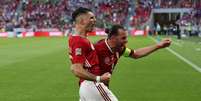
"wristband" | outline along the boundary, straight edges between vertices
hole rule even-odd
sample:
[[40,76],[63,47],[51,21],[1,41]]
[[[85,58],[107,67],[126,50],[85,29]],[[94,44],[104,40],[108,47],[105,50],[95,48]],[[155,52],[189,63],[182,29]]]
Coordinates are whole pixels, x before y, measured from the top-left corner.
[[100,76],[96,76],[96,82],[100,82],[101,81],[101,77]]

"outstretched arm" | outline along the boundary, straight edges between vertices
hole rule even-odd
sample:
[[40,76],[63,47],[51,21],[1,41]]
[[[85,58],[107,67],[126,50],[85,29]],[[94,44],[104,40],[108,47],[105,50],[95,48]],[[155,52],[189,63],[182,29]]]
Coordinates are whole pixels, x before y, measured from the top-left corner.
[[[149,46],[142,48],[134,50],[130,50],[130,52],[129,57],[137,59],[148,55],[159,49],[160,49],[170,46],[171,42],[172,41],[168,38],[163,39],[161,42],[160,42],[154,45]],[[129,50],[130,49],[126,50],[129,51]]]

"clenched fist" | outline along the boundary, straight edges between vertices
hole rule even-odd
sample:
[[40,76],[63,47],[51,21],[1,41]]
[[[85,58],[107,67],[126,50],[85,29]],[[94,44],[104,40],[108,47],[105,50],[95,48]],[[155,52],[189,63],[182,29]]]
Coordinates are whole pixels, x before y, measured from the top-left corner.
[[106,74],[105,72],[102,76],[101,74],[101,78],[100,76],[102,82],[105,82],[110,80],[111,76],[111,75],[108,71]]
[[172,42],[170,38],[164,38],[161,42],[157,43],[157,47],[160,49],[161,48],[169,47],[171,43]]

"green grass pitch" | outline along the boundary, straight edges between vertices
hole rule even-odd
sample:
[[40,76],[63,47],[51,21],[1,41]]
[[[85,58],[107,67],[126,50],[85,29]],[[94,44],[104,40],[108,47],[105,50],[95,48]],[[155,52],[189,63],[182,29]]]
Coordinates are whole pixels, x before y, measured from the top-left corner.
[[[67,51],[67,38],[25,38],[20,39],[14,38],[8,39],[4,38],[0,38],[0,101],[79,101],[78,90],[78,79],[74,77],[70,70],[70,64]],[[111,80],[110,88],[120,101],[201,101],[201,73],[197,71],[164,48],[146,57],[136,60],[122,57],[116,67]],[[178,41],[173,36],[173,43],[171,47],[169,47],[193,63],[201,67],[201,43],[199,38],[194,38],[186,40],[185,39]],[[138,48],[153,44],[155,42],[150,38],[146,37],[129,37],[128,47],[133,48]],[[102,37],[90,37],[91,40],[96,41]]]

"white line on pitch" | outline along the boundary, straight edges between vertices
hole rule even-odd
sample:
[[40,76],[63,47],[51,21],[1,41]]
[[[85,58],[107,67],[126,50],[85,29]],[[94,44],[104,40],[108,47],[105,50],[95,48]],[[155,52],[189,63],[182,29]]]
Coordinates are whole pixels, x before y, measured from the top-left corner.
[[201,68],[195,64],[185,58],[173,50],[169,48],[167,48],[167,50],[176,56],[180,59],[184,61],[184,62],[188,64],[196,70],[201,73]]
[[[166,48],[166,49],[180,59],[192,67],[197,71],[201,73],[201,68],[187,59],[185,58],[181,55],[173,50],[169,48]],[[151,37],[150,38],[156,42],[158,42],[156,40]]]

